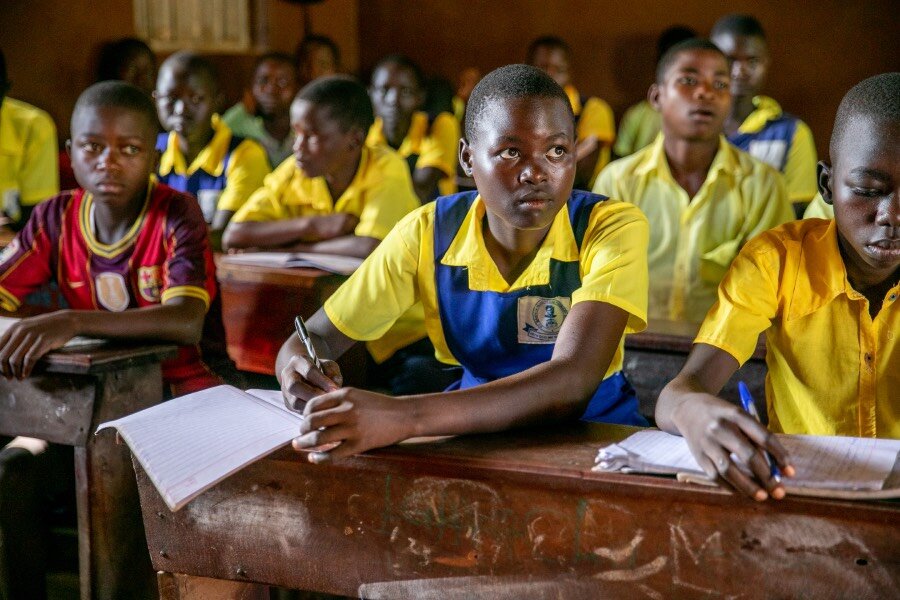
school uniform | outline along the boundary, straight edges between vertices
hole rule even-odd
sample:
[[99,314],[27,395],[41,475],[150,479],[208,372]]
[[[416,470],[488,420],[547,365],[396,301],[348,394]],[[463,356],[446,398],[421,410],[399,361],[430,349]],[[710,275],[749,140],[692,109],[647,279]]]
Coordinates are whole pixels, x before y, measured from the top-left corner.
[[205,222],[211,223],[216,210],[236,212],[252,193],[261,186],[270,169],[264,149],[255,141],[235,136],[217,115],[212,115],[214,135],[208,144],[200,152],[189,166],[179,147],[179,135],[174,132],[161,133],[158,137],[156,149],[161,152],[158,176],[159,181],[177,190],[190,193],[198,199]]
[[20,220],[23,206],[31,207],[59,192],[59,182],[57,134],[52,118],[45,112],[22,101],[7,97],[0,100],[0,159],[0,208],[14,221]]
[[292,155],[295,137],[292,131],[283,139],[278,140],[267,131],[262,117],[249,113],[243,103],[239,102],[228,110],[222,116],[222,120],[231,130],[234,136],[250,139],[259,143],[265,150],[270,167],[274,168]]
[[671,175],[661,133],[652,145],[630,156],[613,162],[600,175],[594,187],[594,192],[635,204],[645,213],[650,223],[649,269],[650,273],[649,318],[700,322],[715,300],[718,285],[742,245],[757,234],[794,218],[782,177],[774,169],[739,150],[721,136],[718,150],[702,186],[692,199]]
[[[602,300],[628,312],[627,333],[643,330],[646,322],[647,278],[646,259],[647,221],[633,206],[576,190],[555,218],[533,261],[512,284],[506,282],[488,253],[484,241],[483,226],[486,208],[476,191],[440,198],[405,217],[351,278],[325,302],[324,310],[334,325],[348,337],[359,340],[378,339],[413,304],[420,301],[424,308],[425,326],[441,363],[463,366],[463,375],[456,387],[467,388],[517,373],[549,360],[559,331],[573,303]],[[589,420],[644,425],[633,390],[622,373],[623,345],[621,339],[613,358],[583,417]]]
[[[457,191],[456,180],[457,151],[461,136],[459,123],[452,114],[445,112],[438,114],[430,125],[427,113],[421,111],[414,113],[410,127],[397,152],[406,160],[411,174],[416,169],[435,167],[446,176],[439,180],[434,196],[452,194]],[[378,116],[368,132],[366,143],[370,145],[380,144],[388,145],[383,132],[383,120]]]
[[653,142],[661,129],[661,119],[659,114],[646,99],[627,109],[621,120],[613,151],[620,157],[628,156],[644,148]]
[[815,146],[810,129],[803,121],[792,115],[783,112],[779,104],[771,98],[764,96],[757,96],[752,100],[755,108],[739,127],[738,131],[728,137],[729,141],[737,147],[778,170],[784,175],[790,201],[796,203],[807,203],[817,194],[816,169],[817,159]]
[[[110,245],[96,240],[93,222],[93,196],[82,189],[66,191],[38,205],[26,225],[0,255],[0,309],[16,311],[25,295],[54,280],[67,306],[77,310],[103,310],[116,312],[158,305],[177,297],[195,297],[209,306],[216,292],[214,264],[201,214],[193,198],[163,185],[150,183],[140,215],[123,238]],[[219,384],[221,380],[209,370],[202,360],[198,345],[180,346],[177,358],[162,362],[163,378],[176,396]]]
[[900,327],[900,283],[886,292],[880,312],[872,319],[867,299],[850,285],[838,244],[835,220],[803,219],[765,232],[744,246],[719,288],[718,300],[703,323],[695,342],[714,345],[743,363],[752,355],[759,333],[766,332],[768,372],[766,390],[770,429],[777,432],[891,438],[900,439],[900,343],[896,337]]
[[[365,144],[362,150],[359,167],[351,183],[337,200],[332,198],[324,177],[308,178],[290,157],[265,178],[264,185],[254,193],[232,219],[232,223],[270,221],[342,213],[352,214],[360,218],[353,234],[383,240],[399,220],[420,204],[412,186],[412,180],[405,162],[398,154],[385,146]],[[372,341],[366,346],[376,362],[381,363],[389,358],[398,350],[425,337],[421,306],[415,306],[384,338]]]
[[592,171],[588,184],[588,189],[592,187],[600,171],[609,163],[611,156],[611,147],[615,139],[615,126],[613,113],[608,103],[597,97],[583,97],[573,85],[566,85],[564,89],[570,101],[576,120],[576,140],[581,140],[591,135],[596,136],[601,146],[597,161]]
[[834,210],[833,205],[827,204],[824,200],[821,194],[817,194],[806,208],[802,218],[811,218],[834,219]]

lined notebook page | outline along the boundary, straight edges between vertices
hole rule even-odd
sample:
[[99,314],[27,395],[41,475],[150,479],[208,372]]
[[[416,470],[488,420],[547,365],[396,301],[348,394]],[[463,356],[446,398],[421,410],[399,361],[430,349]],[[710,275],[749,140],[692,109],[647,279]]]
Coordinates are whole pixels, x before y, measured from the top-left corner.
[[280,392],[254,390],[244,392],[230,386],[219,386],[168,401],[117,420],[100,425],[97,431],[114,426],[127,443],[171,510],[177,510],[205,490],[247,465],[279,448],[298,435],[302,416],[287,410],[283,405]]
[[[797,473],[795,477],[785,479],[785,484],[791,487],[843,490],[881,490],[900,453],[900,440],[895,440],[831,436],[777,435],[779,440],[788,452]],[[645,430],[634,434],[623,441],[601,450],[597,460],[601,470],[615,470],[625,467],[638,471],[671,473],[676,472],[704,474],[691,454],[684,438],[656,430]]]

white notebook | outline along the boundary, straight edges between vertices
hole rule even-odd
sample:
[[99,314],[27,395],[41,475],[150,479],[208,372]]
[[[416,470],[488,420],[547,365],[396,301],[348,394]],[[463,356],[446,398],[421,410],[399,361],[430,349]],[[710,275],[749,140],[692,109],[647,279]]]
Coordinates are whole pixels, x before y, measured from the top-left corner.
[[223,385],[180,397],[99,426],[97,432],[110,427],[117,429],[171,510],[176,511],[207,489],[249,464],[285,445],[300,434],[301,414],[288,410],[284,405],[280,391],[249,390],[245,392],[231,386]]
[[[892,474],[900,452],[900,440],[832,436],[786,435],[778,434],[778,439],[788,452],[796,472],[796,477],[782,479],[787,491],[800,495],[871,498],[883,498],[900,497],[900,489],[885,489],[885,483]],[[684,438],[657,430],[643,430],[632,435],[621,442],[599,449],[594,470],[677,474],[687,475],[686,479],[696,481],[706,476],[692,455]]]
[[294,252],[247,252],[224,256],[221,260],[227,263],[234,264],[273,267],[280,268],[303,267],[315,268],[337,274],[350,275],[359,267],[363,259],[347,256],[327,254]]

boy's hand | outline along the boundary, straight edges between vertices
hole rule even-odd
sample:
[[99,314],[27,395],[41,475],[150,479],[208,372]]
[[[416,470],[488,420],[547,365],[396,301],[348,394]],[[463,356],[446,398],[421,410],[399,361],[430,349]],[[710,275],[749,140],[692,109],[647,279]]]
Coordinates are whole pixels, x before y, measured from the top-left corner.
[[313,241],[326,240],[346,235],[352,234],[359,222],[359,218],[355,215],[348,213],[336,213],[332,214],[315,217],[313,225]]
[[[691,393],[680,405],[671,418],[687,442],[692,454],[708,476],[722,479],[739,491],[759,501],[765,500],[769,495],[779,500],[785,496],[784,486],[772,477],[763,451],[769,450],[784,475],[794,476],[794,468],[790,466],[787,453],[776,437],[757,421],[738,407],[706,393]],[[754,476],[748,476],[731,458],[732,454],[749,467]]]
[[29,376],[38,360],[47,353],[62,346],[78,333],[70,316],[70,311],[64,310],[24,319],[12,325],[0,338],[0,374],[7,379],[15,378],[20,380]]
[[280,381],[285,404],[291,410],[300,411],[304,410],[304,405],[317,396],[340,389],[343,382],[342,374],[336,362],[328,360],[319,360],[322,367],[321,371],[317,368],[312,360],[304,354],[298,354],[293,356],[289,362],[282,371]]
[[310,462],[318,464],[353,455],[372,449],[391,445],[413,436],[412,419],[407,401],[377,393],[351,388],[344,388],[319,396],[307,402],[304,411],[306,422],[300,426],[301,435],[293,440],[293,447],[297,450],[312,448],[328,445],[333,447],[328,450],[313,451],[309,456]]

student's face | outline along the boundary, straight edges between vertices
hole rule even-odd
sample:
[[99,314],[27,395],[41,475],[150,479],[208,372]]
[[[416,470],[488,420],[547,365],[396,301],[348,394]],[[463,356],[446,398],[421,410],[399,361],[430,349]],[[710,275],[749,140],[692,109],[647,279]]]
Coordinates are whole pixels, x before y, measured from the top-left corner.
[[150,94],[154,91],[154,87],[156,80],[156,62],[155,57],[144,52],[137,52],[123,65],[119,74],[121,79],[136,86]]
[[410,70],[395,64],[388,63],[380,67],[373,73],[370,92],[375,114],[383,119],[385,131],[406,135],[413,115],[420,107],[424,101],[424,93],[417,83],[415,76]]
[[309,49],[302,63],[299,67],[304,80],[308,82],[321,77],[333,75],[337,73],[338,66],[336,58],[330,48],[324,45],[314,44]]
[[356,128],[344,132],[338,121],[332,118],[328,108],[305,100],[294,100],[290,110],[291,126],[296,137],[293,147],[296,163],[308,178],[329,175],[345,164],[361,146],[364,134]]
[[488,218],[491,229],[530,230],[547,228],[567,200],[572,190],[575,173],[574,123],[567,103],[559,98],[525,97],[489,101],[477,122],[475,137],[460,142],[460,160],[467,174],[474,178],[478,190],[489,212]]
[[180,65],[164,65],[160,71],[154,96],[156,103],[160,122],[167,131],[173,131],[187,139],[193,139],[204,136],[211,129],[211,117],[215,110],[216,100],[216,90],[203,74],[189,73]]
[[133,110],[117,107],[86,107],[79,110],[73,122],[69,149],[74,175],[80,186],[92,194],[97,201],[123,207],[138,198],[143,199],[151,172],[155,171],[157,155],[155,148],[156,124],[149,122],[147,116]]
[[715,139],[723,132],[723,125],[731,106],[730,86],[727,61],[720,54],[707,50],[685,50],[677,55],[674,61],[665,74],[664,82],[652,84],[648,97],[654,108],[661,114],[662,126],[665,135],[691,141],[701,141]]
[[256,69],[252,86],[252,93],[261,114],[267,116],[284,115],[288,113],[292,101],[298,90],[298,81],[292,65],[277,60],[265,60]]
[[849,272],[862,273],[866,278],[882,281],[893,274],[900,266],[900,123],[880,123],[868,117],[858,117],[847,126],[831,163],[819,162],[819,187],[824,199],[833,204],[839,237]]
[[552,77],[559,85],[564,87],[570,82],[569,61],[566,52],[561,48],[546,46],[539,46],[535,51],[532,57],[532,65],[542,70]]
[[730,62],[731,92],[733,96],[754,96],[759,94],[766,78],[769,62],[769,56],[766,42],[761,38],[754,36],[745,36],[730,34],[721,34],[711,40],[721,49]]

